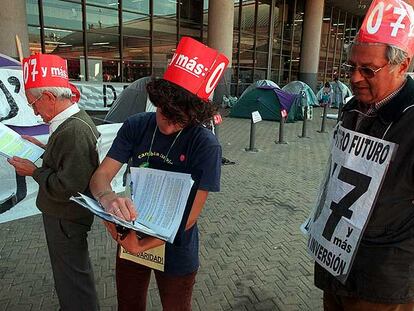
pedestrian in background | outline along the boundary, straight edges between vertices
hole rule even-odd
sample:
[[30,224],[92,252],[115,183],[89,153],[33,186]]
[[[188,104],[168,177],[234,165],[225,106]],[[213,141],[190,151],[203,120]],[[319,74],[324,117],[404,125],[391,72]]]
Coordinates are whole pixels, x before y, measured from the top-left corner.
[[333,91],[329,82],[325,82],[324,86],[318,93],[318,99],[321,106],[325,106],[330,107],[332,102],[333,92]]

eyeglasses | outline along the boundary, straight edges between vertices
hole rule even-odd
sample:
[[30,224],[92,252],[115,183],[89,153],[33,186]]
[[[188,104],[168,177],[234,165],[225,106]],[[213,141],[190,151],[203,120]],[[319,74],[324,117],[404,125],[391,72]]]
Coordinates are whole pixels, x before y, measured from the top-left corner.
[[41,100],[39,99],[43,96],[43,92],[40,96],[33,101],[32,102],[28,102],[28,105],[33,108],[33,105],[39,100]]
[[342,64],[342,68],[347,74],[352,75],[357,69],[361,75],[365,78],[372,79],[376,74],[378,72],[389,64],[390,63],[387,63],[383,66],[377,69],[373,69],[369,67],[363,66],[355,66],[346,63]]

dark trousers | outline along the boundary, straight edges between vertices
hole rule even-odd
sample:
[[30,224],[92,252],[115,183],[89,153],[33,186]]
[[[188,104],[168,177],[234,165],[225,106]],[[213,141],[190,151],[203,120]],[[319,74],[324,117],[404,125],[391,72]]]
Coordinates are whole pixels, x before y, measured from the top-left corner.
[[[142,311],[146,310],[147,293],[152,269],[142,265],[117,257],[116,262],[116,275],[118,306],[118,311]],[[154,272],[162,304],[164,311],[191,311],[191,301],[193,288],[197,271],[183,276],[173,276],[157,270],[153,270]]]
[[335,295],[330,293],[324,292],[323,299],[324,311],[414,311],[414,302],[406,304],[392,304],[374,303],[363,300],[356,298]]
[[89,256],[87,240],[87,233],[90,229],[93,221],[93,217],[84,218],[74,221],[70,221],[42,214],[47,243],[55,284],[56,290],[60,305],[62,311],[75,310],[95,311],[99,309],[92,268]]

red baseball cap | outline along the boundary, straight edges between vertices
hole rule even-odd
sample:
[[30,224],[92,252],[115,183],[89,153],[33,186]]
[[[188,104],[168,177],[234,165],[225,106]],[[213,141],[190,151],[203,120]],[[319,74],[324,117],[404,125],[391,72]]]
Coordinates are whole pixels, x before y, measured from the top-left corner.
[[411,57],[414,53],[414,10],[412,6],[401,0],[388,0],[384,1],[380,0],[374,0],[370,6],[355,40],[356,42],[377,43],[382,43],[392,45],[399,48],[407,53]]
[[169,64],[163,78],[184,88],[202,99],[208,99],[210,95],[216,87],[226,68],[229,62],[225,55],[203,44],[196,40],[189,37],[183,37],[180,41],[170,63]]
[[48,54],[41,54],[39,53],[23,59],[23,76],[25,88],[27,90],[32,88],[47,87],[61,87],[70,88],[69,83],[67,69],[67,64],[66,60],[56,55]]

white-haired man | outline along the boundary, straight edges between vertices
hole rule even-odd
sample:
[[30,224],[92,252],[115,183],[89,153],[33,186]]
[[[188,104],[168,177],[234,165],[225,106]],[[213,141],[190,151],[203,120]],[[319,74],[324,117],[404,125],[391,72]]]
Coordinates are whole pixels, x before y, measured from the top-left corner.
[[[343,66],[350,76],[351,84],[355,97],[342,108],[341,125],[346,129],[365,134],[367,143],[370,137],[393,143],[398,146],[378,191],[369,217],[366,221],[350,272],[345,282],[341,282],[319,264],[315,264],[315,285],[324,291],[324,310],[405,311],[414,310],[414,142],[414,132],[412,128],[414,121],[414,81],[406,75],[414,49],[412,37],[410,33],[413,9],[405,2],[398,0],[374,1],[356,38],[350,47],[347,63]],[[332,209],[331,216],[349,220],[349,229],[357,222],[351,215],[358,213],[352,204],[345,209]],[[360,186],[360,180],[354,179],[354,190]],[[395,28],[399,23],[404,26]]]
[[28,160],[14,157],[8,162],[15,167],[17,174],[25,176],[32,176],[39,185],[39,190],[36,203],[42,213],[45,232],[53,273],[57,295],[60,303],[61,310],[99,310],[94,280],[94,276],[88,252],[87,235],[93,222],[93,215],[85,209],[68,199],[79,192],[88,193],[89,189],[89,181],[99,162],[96,146],[99,133],[89,116],[72,101],[72,94],[67,76],[66,61],[56,55],[47,55],[37,54],[24,60],[24,79],[27,99],[35,114],[41,116],[44,121],[50,125],[50,137],[46,146],[42,144],[33,137],[24,137],[45,149],[42,166],[38,167]]

